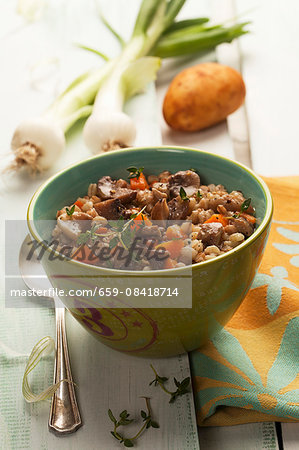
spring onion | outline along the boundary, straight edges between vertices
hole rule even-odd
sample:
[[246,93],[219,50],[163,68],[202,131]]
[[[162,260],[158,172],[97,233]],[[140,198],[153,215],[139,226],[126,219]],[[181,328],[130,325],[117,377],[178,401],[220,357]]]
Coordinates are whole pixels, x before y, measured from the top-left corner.
[[49,109],[39,118],[32,118],[22,121],[16,129],[13,135],[11,143],[11,147],[14,154],[14,160],[9,169],[17,169],[23,167],[27,167],[34,171],[43,171],[48,169],[52,166],[63,151],[65,147],[65,134],[79,119],[87,117],[91,114],[93,101],[100,85],[108,74],[111,68],[111,64],[107,63],[101,68],[82,75],[75,80],[57,99]]
[[107,27],[120,42],[122,49],[119,56],[110,61],[103,52],[81,45],[85,50],[92,51],[105,60],[104,66],[86,73],[78,77],[56,100],[53,104],[41,117],[25,120],[16,128],[11,145],[14,155],[14,161],[10,167],[14,169],[25,167],[35,170],[42,171],[50,168],[65,148],[65,134],[79,119],[91,117],[86,121],[84,129],[84,138],[87,145],[95,153],[134,144],[136,130],[132,119],[123,112],[124,101],[143,90],[148,82],[155,79],[160,63],[159,58],[175,57],[193,54],[212,49],[222,42],[229,42],[245,33],[244,23],[226,27],[222,25],[209,26],[207,18],[202,18],[174,21],[186,0],[143,0],[141,4],[130,40],[126,43],[102,16],[102,20]]

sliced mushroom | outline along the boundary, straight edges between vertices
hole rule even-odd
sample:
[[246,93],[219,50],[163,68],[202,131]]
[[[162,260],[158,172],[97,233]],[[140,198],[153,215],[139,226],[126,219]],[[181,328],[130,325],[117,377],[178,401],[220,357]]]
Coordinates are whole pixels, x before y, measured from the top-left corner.
[[84,213],[80,213],[74,212],[72,216],[69,216],[65,213],[59,216],[57,220],[57,224],[59,228],[63,233],[67,237],[72,240],[76,240],[82,232],[85,232],[90,226],[92,218],[89,214]]
[[186,200],[182,200],[180,196],[178,196],[170,201],[168,204],[169,210],[169,214],[168,219],[171,220],[184,220],[188,216],[189,206],[190,201],[188,199]]
[[162,193],[167,195],[168,196],[169,191],[169,187],[168,183],[156,182],[152,184],[152,190],[154,190],[154,189]]
[[178,196],[180,192],[181,187],[183,187],[188,197],[194,195],[198,190],[200,186],[200,178],[196,172],[189,170],[185,171],[180,171],[173,175],[168,178],[169,186],[170,197],[173,198]]
[[136,191],[132,191],[123,189],[124,192],[119,197],[110,199],[100,202],[94,204],[94,207],[99,215],[108,219],[113,220],[117,220],[121,216],[127,205],[128,205],[134,201],[136,197]]
[[152,187],[152,191],[154,200],[158,201],[159,200],[165,198],[167,198],[167,193],[157,190],[159,189],[153,188]]
[[122,212],[125,208],[124,206],[119,199],[110,199],[94,204],[94,207],[99,215],[107,219],[113,220],[117,220],[122,214]]
[[151,212],[151,219],[161,221],[166,221],[164,220],[168,219],[169,213],[169,208],[167,203],[166,198],[165,198],[158,200],[158,201],[154,206]]
[[110,176],[105,176],[98,180],[97,189],[97,194],[102,200],[106,200],[114,198],[118,198],[121,200],[123,196],[131,194],[134,191],[128,188],[127,181],[120,179],[116,181],[113,181]]
[[113,182],[110,176],[105,176],[98,180],[97,187],[97,194],[102,200],[106,200],[113,197],[113,192],[112,194],[113,189],[115,192],[115,182]]

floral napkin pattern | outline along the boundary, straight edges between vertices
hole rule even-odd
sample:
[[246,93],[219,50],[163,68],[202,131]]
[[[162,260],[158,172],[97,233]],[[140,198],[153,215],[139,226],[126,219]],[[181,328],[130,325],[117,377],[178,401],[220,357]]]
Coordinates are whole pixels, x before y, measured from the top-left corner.
[[265,178],[274,199],[274,216],[267,246],[259,271],[249,292],[238,310],[222,332],[212,339],[204,347],[190,354],[197,413],[197,418],[199,426],[221,426],[263,421],[277,421],[286,422],[299,421],[299,177]]

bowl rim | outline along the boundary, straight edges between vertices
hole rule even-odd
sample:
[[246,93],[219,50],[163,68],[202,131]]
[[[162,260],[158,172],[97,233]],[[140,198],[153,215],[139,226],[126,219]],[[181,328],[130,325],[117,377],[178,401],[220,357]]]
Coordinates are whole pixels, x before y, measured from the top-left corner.
[[[95,271],[130,275],[135,276],[139,275],[156,277],[158,275],[179,272],[186,270],[195,269],[199,267],[206,268],[208,265],[228,259],[245,248],[249,246],[261,236],[271,222],[273,211],[273,199],[270,191],[264,180],[251,169],[239,162],[221,155],[192,147],[187,147],[167,145],[158,145],[160,146],[130,147],[123,149],[115,150],[111,152],[99,154],[89,157],[67,166],[50,177],[44,182],[39,187],[32,196],[27,209],[27,223],[31,236],[42,246],[48,251],[54,252],[49,246],[45,245],[42,239],[35,228],[34,223],[33,212],[35,201],[41,193],[51,182],[60,177],[63,173],[91,160],[107,157],[112,154],[118,154],[126,152],[139,152],[145,150],[161,151],[166,150],[176,150],[182,152],[198,152],[212,156],[216,158],[225,160],[232,164],[237,166],[249,173],[258,183],[261,187],[264,193],[266,201],[266,212],[259,226],[249,238],[236,247],[215,258],[186,266],[178,268],[156,270],[152,271],[128,271],[124,270],[107,268],[88,264],[71,259],[65,261],[71,264],[75,264],[75,267],[79,267],[86,268],[90,267]],[[59,253],[55,250],[56,257]]]

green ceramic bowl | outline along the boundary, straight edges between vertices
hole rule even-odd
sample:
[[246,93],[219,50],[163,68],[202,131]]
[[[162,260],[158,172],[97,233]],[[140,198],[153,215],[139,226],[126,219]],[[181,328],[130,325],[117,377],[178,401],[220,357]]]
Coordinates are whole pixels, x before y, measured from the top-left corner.
[[[241,190],[246,198],[251,197],[259,224],[254,234],[238,247],[217,258],[192,266],[192,308],[186,308],[157,308],[95,308],[80,298],[70,303],[66,297],[61,298],[74,317],[91,333],[103,343],[114,349],[138,356],[159,357],[170,356],[198,348],[217,333],[229,320],[240,305],[250,287],[260,263],[269,232],[273,207],[271,195],[265,183],[249,169],[238,163],[217,155],[193,149],[174,147],[138,148],[116,151],[90,158],[65,169],[46,181],[33,196],[28,209],[28,224],[31,235],[38,241],[42,241],[44,230],[40,225],[45,220],[54,220],[57,210],[67,204],[71,204],[77,197],[85,194],[90,182],[94,182],[104,175],[127,178],[127,166],[144,166],[147,174],[157,174],[164,170],[176,171],[196,168],[200,174],[202,183],[222,184],[229,190]],[[118,271],[95,267],[75,261],[43,258],[43,265],[54,287],[66,289],[70,286],[70,278],[75,274],[81,279],[76,281],[77,287],[96,286],[99,282],[99,276],[112,274]],[[167,271],[155,272],[154,276],[164,276],[179,269],[172,269]]]

